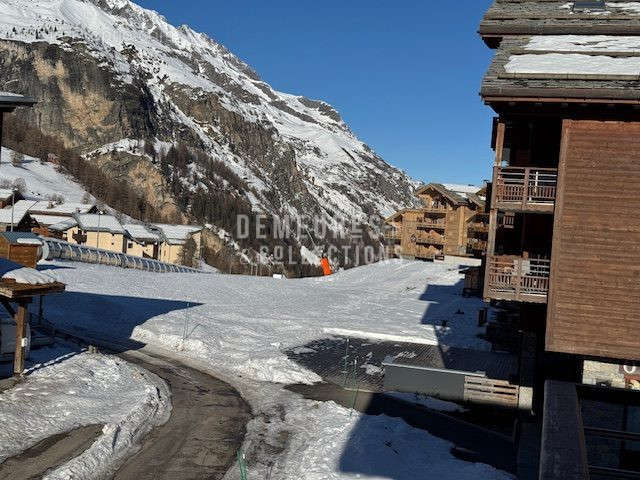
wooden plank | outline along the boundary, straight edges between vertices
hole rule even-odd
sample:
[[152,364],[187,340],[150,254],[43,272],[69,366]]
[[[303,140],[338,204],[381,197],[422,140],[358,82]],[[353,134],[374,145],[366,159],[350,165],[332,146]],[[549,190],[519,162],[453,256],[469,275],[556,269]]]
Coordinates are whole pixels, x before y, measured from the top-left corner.
[[640,122],[613,122],[565,120],[563,126],[558,177],[558,191],[554,221],[551,274],[547,320],[546,349],[554,351],[627,360],[640,360],[640,338],[637,334],[637,313],[640,309],[640,204],[637,193],[640,188]]
[[17,312],[15,316],[16,326],[16,339],[14,361],[14,375],[21,375],[24,371],[24,365],[26,352],[27,332],[27,318],[28,314],[27,309],[28,301],[23,300],[19,303]]

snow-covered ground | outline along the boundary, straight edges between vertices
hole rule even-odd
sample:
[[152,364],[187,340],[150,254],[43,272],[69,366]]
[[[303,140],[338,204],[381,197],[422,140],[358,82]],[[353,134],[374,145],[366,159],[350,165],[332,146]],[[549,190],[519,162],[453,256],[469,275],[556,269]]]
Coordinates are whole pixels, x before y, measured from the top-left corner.
[[[324,329],[343,328],[374,338],[382,334],[421,339],[427,342],[488,349],[488,344],[477,338],[476,315],[481,300],[461,297],[462,279],[456,264],[407,262],[397,260],[349,270],[327,278],[288,280],[242,276],[187,274],[158,274],[76,263],[57,263],[46,266],[48,273],[67,284],[67,292],[46,299],[46,317],[61,327],[114,342],[133,338],[151,349],[160,348],[232,383],[251,404],[255,417],[249,424],[245,448],[253,454],[249,456],[250,478],[264,478],[270,467],[272,479],[330,480],[359,478],[382,479],[414,479],[416,472],[430,472],[442,479],[506,479],[512,477],[489,466],[461,461],[450,454],[451,444],[392,417],[360,415],[334,403],[309,401],[282,388],[280,384],[319,381],[319,377],[287,359],[281,350],[327,336]],[[263,453],[274,445],[277,453]],[[440,326],[445,318],[448,326]]]
[[[59,264],[64,267],[46,272],[68,285],[65,295],[48,300],[48,316],[61,327],[74,328],[111,338],[132,339],[177,350],[214,365],[220,371],[257,380],[284,383],[304,382],[311,383],[319,380],[316,375],[292,362],[282,353],[282,349],[298,346],[327,335],[326,331],[340,332],[342,328],[360,336],[416,340],[426,343],[488,349],[490,344],[478,338],[477,312],[482,303],[479,298],[462,298],[462,277],[457,264],[409,262],[395,260],[344,271],[334,276],[294,280],[228,275],[171,274],[165,275],[75,263]],[[79,315],[69,315],[65,306],[72,301]]]
[[43,348],[31,352],[28,375],[25,381],[0,395],[0,463],[45,439],[86,425],[104,425],[102,433],[91,446],[80,455],[48,473],[45,479],[87,479],[103,477],[120,464],[136,447],[141,438],[154,427],[167,421],[171,412],[170,394],[167,385],[156,376],[140,368],[113,357],[79,351],[70,347],[63,346],[54,348]]

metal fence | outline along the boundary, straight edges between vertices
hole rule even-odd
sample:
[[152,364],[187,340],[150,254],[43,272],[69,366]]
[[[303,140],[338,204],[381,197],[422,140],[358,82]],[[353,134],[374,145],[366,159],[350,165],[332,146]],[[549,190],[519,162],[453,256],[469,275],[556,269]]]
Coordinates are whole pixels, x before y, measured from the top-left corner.
[[44,245],[42,258],[46,260],[60,259],[88,263],[100,264],[161,273],[205,273],[200,270],[190,267],[162,262],[152,259],[139,257],[111,251],[70,243],[56,239],[50,238],[43,238]]

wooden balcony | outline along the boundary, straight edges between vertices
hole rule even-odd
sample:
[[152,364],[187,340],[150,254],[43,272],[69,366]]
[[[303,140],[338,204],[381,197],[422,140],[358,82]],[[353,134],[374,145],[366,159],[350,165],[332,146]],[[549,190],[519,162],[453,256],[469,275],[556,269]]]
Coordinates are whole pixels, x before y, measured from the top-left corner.
[[467,245],[470,250],[477,251],[486,252],[487,248],[487,240],[476,238],[469,238],[467,241]]
[[383,232],[383,236],[385,240],[400,240],[402,235],[402,229],[398,228],[393,228],[386,230]]
[[557,169],[526,167],[507,167],[496,169],[494,181],[495,197],[495,207],[502,210],[513,211],[549,213],[553,213],[554,209],[557,190]]
[[446,241],[445,237],[442,235],[433,234],[427,230],[417,229],[415,233],[417,243],[420,243],[436,245],[444,245]]
[[503,300],[509,300],[536,303],[546,303],[549,288],[550,266],[550,259],[534,258],[528,259],[512,256],[487,256],[487,276],[485,288],[485,297],[490,299]]
[[427,228],[439,230],[443,230],[446,229],[446,221],[443,219],[426,219],[423,221],[403,222],[403,228],[410,230],[415,230],[419,228],[425,229]]
[[427,213],[440,214],[445,214],[449,211],[447,207],[442,205],[437,205],[433,204],[435,205],[424,206],[422,210]]
[[473,222],[468,224],[468,231],[471,232],[488,233],[489,229],[489,223]]

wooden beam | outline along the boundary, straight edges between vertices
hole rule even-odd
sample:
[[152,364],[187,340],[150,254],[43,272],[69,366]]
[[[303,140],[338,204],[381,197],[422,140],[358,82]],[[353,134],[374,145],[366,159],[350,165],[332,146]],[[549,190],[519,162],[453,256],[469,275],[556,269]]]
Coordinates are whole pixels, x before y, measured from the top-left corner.
[[[503,157],[504,142],[505,132],[505,123],[501,121],[498,122],[496,136],[495,159],[495,165],[500,166],[502,165]],[[494,177],[494,187],[495,185],[495,175]]]
[[24,371],[24,367],[27,342],[27,333],[28,315],[27,306],[29,302],[26,300],[20,300],[18,304],[18,310],[15,317],[16,323],[16,340],[14,362],[14,376],[21,375]]

